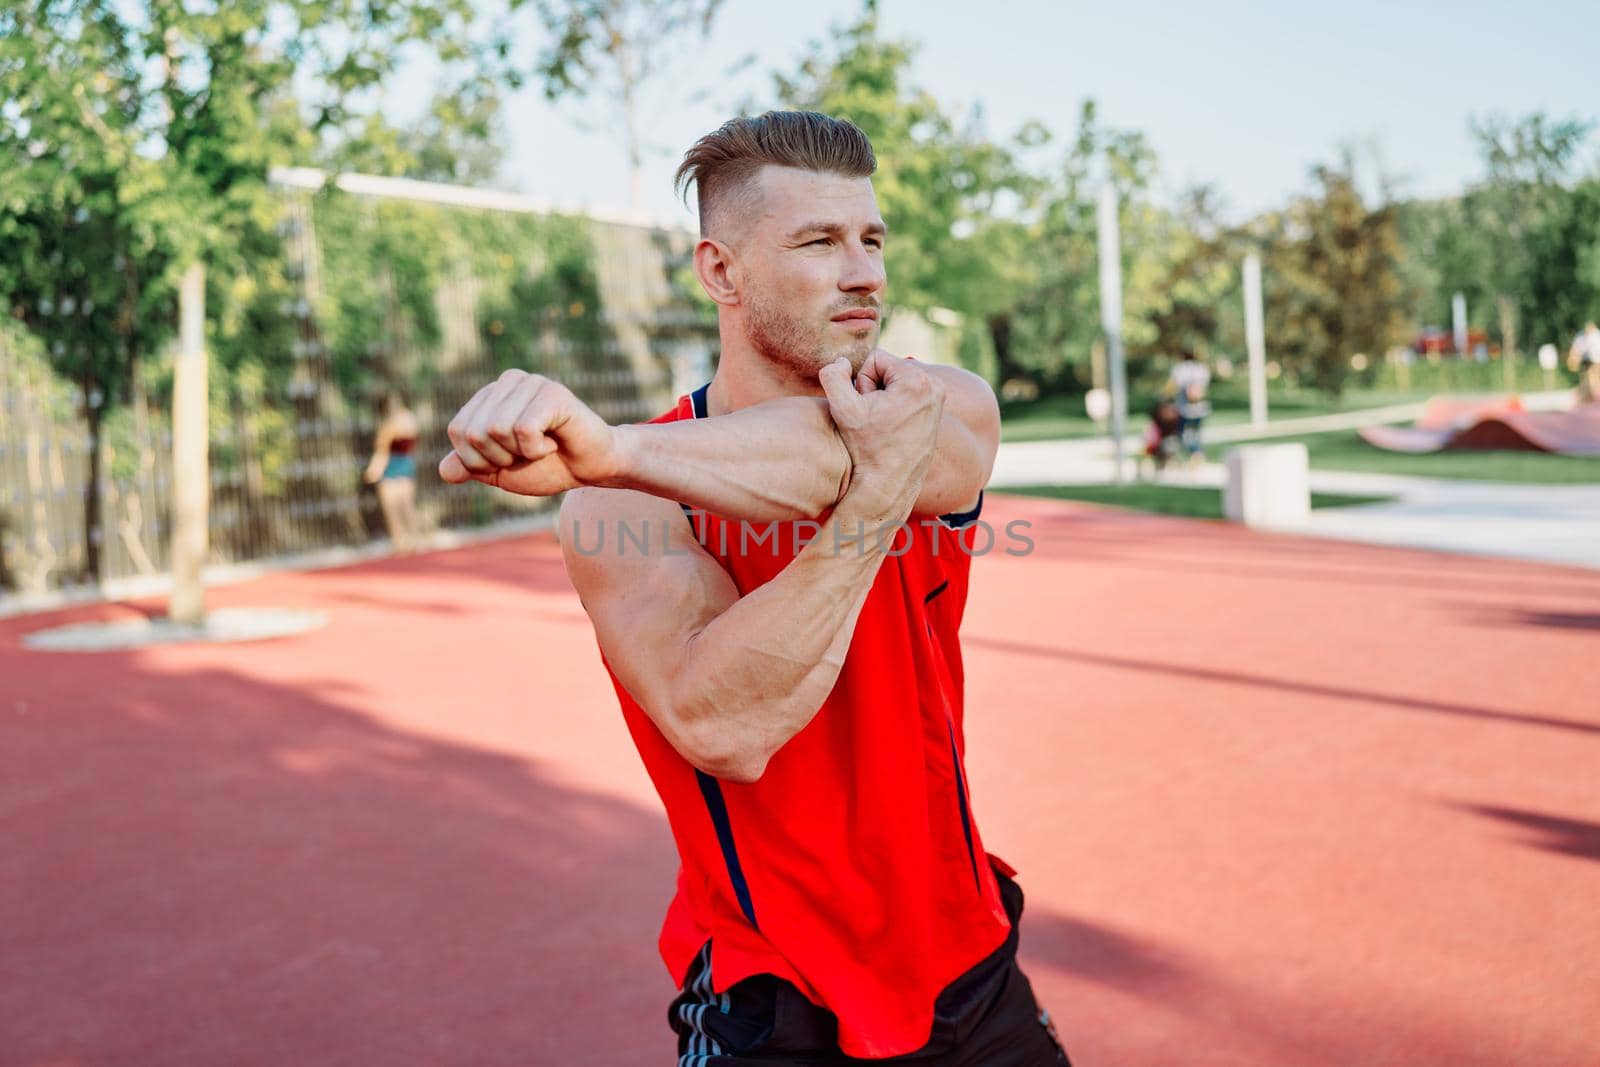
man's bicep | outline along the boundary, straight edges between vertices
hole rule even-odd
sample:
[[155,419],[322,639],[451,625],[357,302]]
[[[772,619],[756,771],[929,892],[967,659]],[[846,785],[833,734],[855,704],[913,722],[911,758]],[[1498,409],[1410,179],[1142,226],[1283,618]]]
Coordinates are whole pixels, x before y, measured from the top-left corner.
[[675,680],[691,639],[738,600],[738,591],[730,576],[697,541],[690,523],[678,504],[631,490],[586,488],[570,491],[562,507],[560,533],[569,576],[594,626],[600,649],[620,682],[680,751],[684,747],[673,717],[676,703]]
[[998,402],[990,385],[979,375],[958,367],[935,365],[928,369],[945,388],[945,414],[953,417],[971,434],[974,444],[987,452],[991,461],[999,443],[1000,429],[1000,416]]
[[927,369],[945,388],[944,412],[936,445],[937,455],[915,509],[921,514],[942,514],[967,511],[973,507],[992,472],[999,443],[1000,421],[998,405],[992,389],[983,378],[961,368],[931,364]]

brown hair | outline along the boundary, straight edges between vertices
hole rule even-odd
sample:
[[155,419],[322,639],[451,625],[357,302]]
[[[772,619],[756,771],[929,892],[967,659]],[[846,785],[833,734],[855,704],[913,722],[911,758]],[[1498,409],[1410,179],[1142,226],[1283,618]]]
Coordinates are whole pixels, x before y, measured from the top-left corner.
[[733,194],[739,193],[762,166],[773,165],[839,174],[848,177],[868,177],[876,170],[876,159],[867,136],[851,122],[810,111],[769,111],[759,116],[734,118],[701,138],[689,149],[675,175],[675,188],[684,196],[690,183],[695,184],[702,236],[708,235],[710,217]]

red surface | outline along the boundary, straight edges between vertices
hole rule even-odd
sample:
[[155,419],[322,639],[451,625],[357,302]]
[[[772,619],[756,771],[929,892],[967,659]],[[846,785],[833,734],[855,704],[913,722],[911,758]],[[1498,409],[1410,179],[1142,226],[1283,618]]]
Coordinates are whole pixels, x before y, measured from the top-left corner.
[[1423,413],[1415,422],[1418,429],[1456,430],[1485,418],[1524,412],[1525,408],[1519,395],[1467,398],[1444,396],[1431,397],[1426,403]]
[[1566,411],[1526,412],[1517,396],[1485,403],[1452,401],[1436,398],[1429,401],[1425,412],[1414,427],[1375,426],[1359,428],[1358,433],[1371,445],[1395,452],[1430,453],[1445,449],[1541,451],[1567,455],[1600,455],[1600,404],[1590,403]]
[[[1594,698],[1600,573],[1260,535],[1226,526],[995,497],[984,518],[1033,522],[1034,554],[977,560],[967,623],[969,773],[987,846],[1016,865],[1028,897],[1023,960],[1080,1065],[1595,1065],[1600,1037],[1600,703]],[[23,652],[20,633],[67,620],[128,614],[124,605],[0,623],[0,1064],[670,1064],[669,984],[654,945],[676,864],[663,819],[623,728],[584,618],[548,539],[532,539],[316,574],[278,576],[214,592],[213,604],[319,608],[333,617],[327,630],[277,642],[86,656]]]

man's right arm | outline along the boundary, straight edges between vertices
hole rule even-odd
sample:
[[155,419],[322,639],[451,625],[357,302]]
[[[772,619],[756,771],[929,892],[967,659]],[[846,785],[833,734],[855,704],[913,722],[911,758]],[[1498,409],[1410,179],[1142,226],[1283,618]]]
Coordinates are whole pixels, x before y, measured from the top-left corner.
[[[872,536],[839,552],[830,536],[816,537],[780,574],[741,598],[728,572],[699,544],[679,505],[638,491],[579,487],[566,495],[560,515],[561,535],[568,573],[594,625],[600,647],[616,676],[680,754],[711,776],[739,782],[759,779],[772,755],[812,720],[837,681],[860,612],[885,553]],[[832,517],[850,531],[879,521],[846,495]],[[619,550],[624,525],[653,544],[660,529],[659,551]]]
[[[876,534],[906,519],[921,492],[934,451],[943,405],[943,388],[915,369],[891,367],[881,386],[859,394],[841,364],[821,375],[832,416],[852,459],[855,477],[829,518],[835,535],[815,537],[777,576],[742,596],[722,566],[698,543],[678,504],[635,490],[584,487],[568,492],[561,513],[562,544],[570,577],[593,623],[602,650],[618,679],[685,759],[712,776],[747,782],[759,779],[771,757],[813,719],[838,679],[861,611],[888,548]],[[660,528],[664,542],[657,553],[621,551],[621,525],[634,524],[636,536]],[[585,551],[603,535],[616,551]],[[865,535],[840,551],[844,535]]]

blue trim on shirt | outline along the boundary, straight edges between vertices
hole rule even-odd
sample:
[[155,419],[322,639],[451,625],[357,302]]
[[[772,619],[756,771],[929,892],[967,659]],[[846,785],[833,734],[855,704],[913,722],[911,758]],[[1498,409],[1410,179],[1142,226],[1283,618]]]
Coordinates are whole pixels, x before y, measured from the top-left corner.
[[971,820],[962,767],[953,731],[953,723],[946,721],[949,732],[962,826],[976,886],[981,896],[982,886],[978,871],[973,842]]
[[719,780],[696,768],[696,777],[717,835],[723,856],[738,903],[746,918],[755,929],[759,930],[748,885],[738,857],[725,800]]
[[948,527],[955,529],[960,529],[977,521],[981,512],[983,503],[983,492],[981,490],[977,502],[970,511],[948,514],[939,516],[939,520]]

